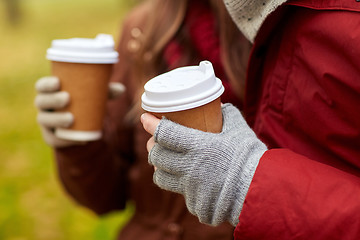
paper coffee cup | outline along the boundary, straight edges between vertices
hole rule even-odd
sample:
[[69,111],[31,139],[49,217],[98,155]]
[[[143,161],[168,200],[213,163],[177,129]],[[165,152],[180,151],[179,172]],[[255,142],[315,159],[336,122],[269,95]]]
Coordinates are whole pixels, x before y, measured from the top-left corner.
[[224,91],[223,83],[215,75],[211,62],[207,61],[203,61],[197,66],[191,66],[179,68],[160,75],[148,81],[144,87],[145,91],[142,96],[142,108],[147,111],[159,117],[165,116],[167,118],[182,125],[207,132],[219,133],[222,129],[222,117],[220,97]]
[[73,125],[68,128],[56,128],[55,133],[59,138],[78,141],[92,141],[101,138],[102,134],[103,119],[105,114],[105,109],[108,93],[108,84],[113,64],[118,61],[118,54],[114,49],[114,41],[112,36],[104,34],[98,34],[95,39],[81,38],[61,39],[53,40],[51,46],[47,51],[47,59],[52,61],[52,74],[60,79],[61,91],[67,91],[70,95],[70,104],[60,111],[72,112],[74,119]]

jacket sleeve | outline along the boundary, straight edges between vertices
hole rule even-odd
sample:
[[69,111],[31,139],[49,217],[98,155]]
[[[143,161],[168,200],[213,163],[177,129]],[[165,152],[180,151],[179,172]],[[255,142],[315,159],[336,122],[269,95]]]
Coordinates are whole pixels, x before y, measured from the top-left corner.
[[129,168],[134,160],[133,146],[134,130],[134,124],[130,124],[123,119],[132,104],[132,100],[134,92],[132,73],[130,67],[132,63],[130,54],[127,50],[128,41],[131,36],[130,31],[138,23],[140,18],[143,14],[142,6],[136,8],[132,11],[124,22],[118,47],[119,57],[119,63],[114,66],[113,73],[110,81],[120,81],[126,86],[126,93],[114,100],[109,100],[107,106],[107,114],[104,122],[103,135],[102,139],[98,141],[88,143],[82,146],[77,146],[59,149],[55,149],[55,153],[59,177],[62,184],[66,191],[77,203],[90,209],[99,214],[103,214],[113,210],[124,208],[128,197],[128,190],[129,186],[128,175]]
[[274,149],[266,152],[261,159],[243,206],[235,232],[235,239],[357,239],[360,234],[360,200],[355,196],[360,196],[360,181],[358,177],[327,165],[312,160],[285,149]]

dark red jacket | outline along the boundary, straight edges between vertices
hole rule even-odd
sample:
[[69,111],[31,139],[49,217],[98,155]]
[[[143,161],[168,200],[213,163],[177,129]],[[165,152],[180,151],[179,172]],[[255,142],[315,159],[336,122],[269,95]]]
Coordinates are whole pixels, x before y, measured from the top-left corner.
[[360,3],[355,0],[293,0],[278,9],[266,19],[255,40],[248,70],[247,93],[245,104],[245,114],[248,121],[258,135],[270,148],[261,159],[248,193],[234,234],[237,239],[287,239],[360,239],[360,72]]

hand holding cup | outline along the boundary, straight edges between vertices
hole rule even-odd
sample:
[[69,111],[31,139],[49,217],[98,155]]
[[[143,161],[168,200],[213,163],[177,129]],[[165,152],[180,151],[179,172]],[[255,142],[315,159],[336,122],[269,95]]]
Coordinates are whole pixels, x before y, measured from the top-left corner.
[[[86,142],[61,139],[55,135],[55,128],[67,128],[73,123],[74,117],[72,113],[67,111],[63,111],[63,108],[69,104],[71,96],[65,91],[60,91],[60,82],[58,78],[54,76],[48,76],[38,79],[35,86],[37,93],[34,103],[38,110],[37,119],[40,126],[44,141],[50,146],[58,148],[83,144]],[[111,82],[109,84],[109,90],[108,99],[114,99],[120,96],[125,91],[125,87],[121,83]]]

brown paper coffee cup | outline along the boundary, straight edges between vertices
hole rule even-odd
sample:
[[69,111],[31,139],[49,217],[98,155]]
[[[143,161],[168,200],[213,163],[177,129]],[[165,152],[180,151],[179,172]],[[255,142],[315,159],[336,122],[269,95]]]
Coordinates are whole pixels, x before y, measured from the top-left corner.
[[51,62],[53,75],[59,78],[62,91],[68,92],[70,96],[70,103],[60,111],[73,113],[74,120],[73,124],[68,128],[58,128],[54,130],[57,137],[70,140],[81,141],[92,141],[101,138],[105,110],[108,93],[108,85],[113,63],[117,62],[118,53],[113,49],[114,41],[110,35],[100,34],[94,39],[77,38],[67,39],[53,40],[52,45],[47,52],[47,57]]
[[168,119],[185,126],[207,132],[218,133],[222,131],[222,119],[221,102],[220,97],[224,90],[223,86],[220,79],[216,78],[212,65],[209,61],[203,61],[197,66],[182,67],[160,75],[148,81],[144,87],[145,91],[142,96],[142,108],[146,111],[151,113],[160,118],[164,116]]
[[192,128],[206,132],[219,133],[222,131],[222,120],[221,101],[219,97],[213,101],[202,106],[186,110],[176,112],[158,113],[151,113],[158,117],[162,118],[163,116],[172,121],[180,124],[184,126]]
[[[86,132],[90,138],[97,138],[101,131],[103,124],[103,120],[105,113],[105,109],[108,93],[108,84],[111,72],[112,65],[108,64],[88,64],[76,63],[56,62],[52,62],[52,74],[60,79],[61,87],[61,91],[67,91],[71,97],[69,105],[60,111],[71,112],[74,117],[74,122],[68,129],[59,129],[55,132],[61,137],[76,140],[76,133],[73,131]],[[74,136],[70,137],[72,133]]]

